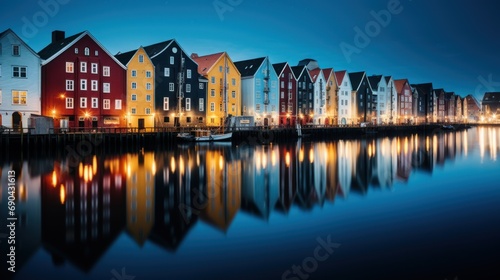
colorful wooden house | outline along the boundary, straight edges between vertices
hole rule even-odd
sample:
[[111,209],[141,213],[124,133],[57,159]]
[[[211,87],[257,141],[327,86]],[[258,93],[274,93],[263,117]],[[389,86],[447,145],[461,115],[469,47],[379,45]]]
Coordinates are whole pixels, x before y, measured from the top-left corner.
[[455,122],[456,113],[455,106],[455,93],[453,92],[445,92],[445,122]]
[[291,68],[295,77],[297,81],[297,94],[296,92],[297,100],[297,112],[300,124],[313,124],[314,111],[313,104],[313,97],[314,85],[308,70],[306,66],[295,66]]
[[486,92],[483,97],[482,102],[482,110],[485,120],[490,121],[497,121],[500,116],[500,92]]
[[398,97],[397,100],[398,115],[398,119],[397,124],[406,124],[411,123],[412,119],[412,110],[413,96],[410,84],[407,79],[399,79],[394,81],[394,83]]
[[390,124],[394,124],[398,117],[398,110],[397,101],[398,101],[397,97],[398,97],[396,89],[393,78],[390,76],[386,76],[385,79],[386,83],[387,99],[387,103],[386,108],[387,106],[388,122]]
[[241,93],[242,115],[246,115],[255,116],[255,124],[258,126],[274,126],[279,124],[279,114],[278,77],[267,56],[259,58],[241,61],[233,63],[241,74]]
[[338,90],[338,120],[337,125],[349,125],[354,123],[353,114],[353,107],[352,90],[352,86],[349,75],[348,75],[347,71],[343,70],[344,71],[339,71],[335,72]]
[[[192,54],[191,57],[198,65],[198,73],[208,80],[206,106],[207,110],[206,114],[207,120],[206,126],[221,126],[224,122],[224,118],[230,115],[237,116],[241,116],[241,75],[229,56],[226,52],[217,53],[203,56]],[[264,108],[259,108],[259,114]]]
[[43,59],[41,72],[42,84],[41,104],[42,114],[54,118],[54,126],[63,128],[72,127],[84,128],[111,127],[125,126],[126,122],[126,67],[112,55],[87,31],[82,32],[66,38],[64,31],[53,31],[52,36],[52,42],[37,54]]
[[326,117],[325,124],[332,125],[338,125],[338,87],[335,73],[333,68],[327,68],[322,70],[324,78],[325,76],[326,90]]
[[374,103],[373,101],[372,106],[372,110],[375,110],[375,114],[376,118],[374,123],[379,124],[388,123],[388,113],[387,115],[388,105],[387,88],[386,81],[382,75],[373,75],[368,77],[369,83],[372,90]]
[[446,114],[445,93],[444,89],[435,89],[434,91],[437,99],[437,122],[446,122],[444,121],[448,118],[445,118]]
[[419,94],[418,99],[418,110],[416,118],[419,118],[416,120],[419,124],[421,122],[425,122],[427,123],[432,122],[434,113],[434,102],[435,104],[434,95],[434,89],[432,83],[424,83],[420,84],[416,84],[412,85],[415,89],[416,88]]
[[116,58],[123,64],[127,66],[127,106],[126,110],[127,118],[127,127],[136,127],[140,129],[147,127],[156,127],[155,118],[155,68],[153,63],[142,46],[137,51],[116,55]]
[[279,119],[280,119],[279,124],[282,125],[295,125],[297,118],[297,81],[293,72],[289,64],[285,62],[281,63],[275,64],[272,65],[279,79]]
[[0,33],[0,126],[4,126],[16,129],[28,126],[28,119],[31,114],[41,115],[41,108],[40,104],[41,92],[40,70],[41,61],[39,55],[33,50],[15,33],[10,28]]
[[327,84],[323,72],[320,68],[316,68],[309,71],[313,84],[314,91],[313,96],[313,107],[314,113],[313,120],[313,124],[318,125],[322,125],[327,124],[326,96],[326,90]]
[[368,122],[375,122],[375,112],[372,107],[373,101],[373,93],[367,77],[366,72],[362,72],[348,73],[352,84],[353,89],[352,93],[354,102],[353,112],[353,116],[355,123]]
[[467,121],[472,122],[476,122],[480,120],[481,114],[481,109],[480,104],[476,98],[472,95],[467,95],[464,102],[468,105],[464,106],[464,109],[465,107],[467,111],[466,115],[467,117]]

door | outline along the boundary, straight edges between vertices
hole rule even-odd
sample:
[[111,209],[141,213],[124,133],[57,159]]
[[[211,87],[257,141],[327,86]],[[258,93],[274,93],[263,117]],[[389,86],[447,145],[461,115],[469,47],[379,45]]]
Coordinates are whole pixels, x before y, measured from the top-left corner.
[[92,128],[96,129],[98,126],[98,122],[97,118],[93,118],[92,121]]
[[175,127],[179,127],[180,126],[180,122],[179,117],[174,117],[174,125]]
[[267,127],[269,124],[269,119],[268,118],[264,118],[264,127]]
[[85,128],[85,123],[84,118],[80,118],[78,122],[78,126],[80,131],[83,131],[84,126]]
[[22,127],[21,114],[18,112],[14,112],[12,115],[12,128],[16,131],[18,131],[23,128]]
[[139,130],[144,129],[145,127],[145,122],[143,118],[139,118],[138,121],[138,126]]

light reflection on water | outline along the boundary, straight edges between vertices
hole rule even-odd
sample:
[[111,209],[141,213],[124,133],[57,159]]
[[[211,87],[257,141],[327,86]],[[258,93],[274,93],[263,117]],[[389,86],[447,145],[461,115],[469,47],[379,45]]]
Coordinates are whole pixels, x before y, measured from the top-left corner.
[[[125,232],[139,248],[152,244],[169,252],[181,252],[187,237],[201,225],[206,225],[226,235],[242,213],[268,221],[274,212],[289,215],[294,208],[304,213],[330,205],[337,199],[347,200],[352,195],[366,196],[379,190],[392,190],[396,185],[409,184],[416,173],[432,174],[443,172],[442,167],[459,159],[473,161],[473,157],[479,152],[480,163],[495,164],[500,134],[498,128],[480,127],[467,131],[446,133],[426,136],[414,135],[392,138],[349,140],[316,143],[300,140],[296,143],[275,144],[264,146],[235,146],[224,143],[189,145],[179,145],[167,151],[143,151],[121,155],[95,155],[87,158],[75,168],[71,167],[68,159],[39,159],[3,164],[0,171],[2,184],[7,176],[7,170],[15,170],[18,175],[17,210],[20,225],[17,235],[21,250],[18,254],[18,271],[28,274],[36,271],[37,261],[33,261],[32,256],[41,254],[40,249],[52,257],[52,270],[55,274],[62,263],[69,263],[78,271],[92,274],[107,251],[121,244],[121,237]],[[2,209],[6,206],[7,194],[4,188],[1,194]],[[91,278],[74,272],[67,275],[72,277]],[[6,242],[1,242],[2,252],[6,251]],[[108,273],[114,266],[103,272],[109,278]],[[25,264],[32,268],[23,272]],[[1,220],[7,219],[3,210]],[[217,251],[209,251],[208,256]]]

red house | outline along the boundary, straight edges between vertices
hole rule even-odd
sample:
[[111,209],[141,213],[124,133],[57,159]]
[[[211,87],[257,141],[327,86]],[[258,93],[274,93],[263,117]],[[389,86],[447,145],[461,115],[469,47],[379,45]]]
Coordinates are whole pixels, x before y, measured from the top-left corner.
[[297,117],[297,81],[291,68],[288,63],[284,62],[284,63],[273,64],[273,68],[274,68],[279,80],[279,125],[295,125]]
[[87,31],[82,32],[66,38],[64,31],[53,31],[52,36],[52,42],[37,54],[43,59],[41,75],[42,82],[41,99],[41,107],[42,115],[54,117],[54,127],[67,128],[79,128],[118,127],[126,124],[126,67],[113,56]]
[[398,110],[398,124],[411,123],[413,115],[412,108],[412,101],[413,97],[411,88],[410,84],[407,79],[401,79],[399,80],[394,80],[395,85],[398,98],[398,102],[397,106]]

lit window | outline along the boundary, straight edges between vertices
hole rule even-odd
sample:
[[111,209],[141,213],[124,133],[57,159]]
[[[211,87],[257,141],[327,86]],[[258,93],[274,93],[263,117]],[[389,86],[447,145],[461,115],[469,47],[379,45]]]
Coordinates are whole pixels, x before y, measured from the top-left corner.
[[110,109],[110,99],[103,99],[103,109],[108,110]]
[[103,83],[103,93],[110,93],[110,83]]
[[204,111],[204,100],[203,98],[199,98],[199,111]]
[[12,104],[15,105],[26,105],[27,103],[27,91],[23,91],[13,90],[12,93]]
[[73,109],[74,107],[74,99],[72,98],[66,98],[66,109]]
[[110,67],[108,66],[104,66],[103,69],[103,76],[109,77],[110,75]]
[[115,109],[117,110],[121,110],[122,108],[122,100],[118,99],[116,100],[115,101]]
[[74,63],[72,62],[66,62],[66,73],[74,73]]
[[185,106],[186,111],[190,111],[191,109],[191,98],[186,98],[186,102],[185,105],[186,107]]
[[163,108],[166,112],[167,111],[169,110],[169,99],[168,97],[164,97]]

